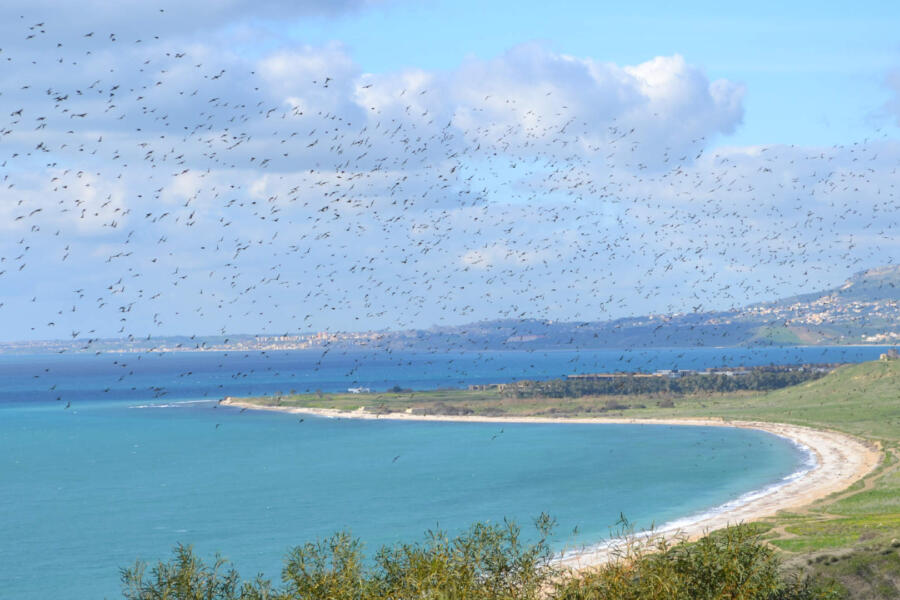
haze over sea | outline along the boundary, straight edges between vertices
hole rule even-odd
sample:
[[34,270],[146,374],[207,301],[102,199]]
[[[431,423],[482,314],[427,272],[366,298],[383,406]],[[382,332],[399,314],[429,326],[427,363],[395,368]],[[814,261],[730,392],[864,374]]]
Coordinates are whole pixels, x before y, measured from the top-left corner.
[[803,467],[806,456],[788,441],[758,431],[717,428],[619,425],[448,423],[339,420],[217,407],[221,397],[298,390],[342,391],[351,386],[427,389],[588,372],[870,360],[885,350],[879,347],[813,347],[754,349],[665,349],[661,350],[451,354],[281,352],[0,356],[0,590],[9,598],[110,598],[118,596],[118,569],[135,561],[165,558],[177,542],[193,543],[202,556],[222,552],[247,577],[259,572],[276,577],[288,548],[346,528],[363,540],[371,553],[384,543],[420,540],[427,529],[442,528],[453,533],[475,521],[511,518],[526,526],[542,511],[559,519],[555,543],[558,550],[601,542],[622,512],[640,528],[698,515],[748,493],[775,484]]

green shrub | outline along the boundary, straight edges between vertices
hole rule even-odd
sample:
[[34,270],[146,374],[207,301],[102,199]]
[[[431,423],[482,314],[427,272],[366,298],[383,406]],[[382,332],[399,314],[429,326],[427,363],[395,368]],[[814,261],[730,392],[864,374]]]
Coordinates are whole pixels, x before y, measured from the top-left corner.
[[806,580],[786,579],[782,576],[774,549],[764,543],[751,526],[738,526],[710,534],[693,543],[682,542],[672,545],[663,539],[652,545],[633,544],[626,546],[626,551],[603,566],[563,579],[557,586],[554,600],[823,600],[837,598],[831,590],[819,587]]
[[226,562],[217,556],[212,565],[207,565],[195,556],[190,546],[178,545],[174,551],[174,558],[168,563],[159,562],[148,575],[144,563],[136,563],[132,569],[122,569],[123,595],[127,600],[231,600],[240,597],[240,580],[236,571],[226,567]]
[[555,567],[548,540],[554,521],[543,514],[536,522],[537,541],[523,542],[520,527],[508,521],[500,525],[478,523],[459,536],[451,537],[441,532],[429,532],[422,543],[387,546],[378,551],[371,562],[365,560],[360,541],[340,532],[329,539],[296,547],[287,555],[279,588],[261,577],[243,583],[234,569],[218,556],[209,566],[195,556],[190,546],[178,546],[171,561],[159,563],[149,571],[143,562],[121,572],[125,600],[603,600],[830,600],[838,596],[805,580],[783,578],[773,549],[763,543],[752,527],[733,527],[707,536],[696,542],[672,544],[663,540],[649,546],[634,540],[625,545],[626,551],[601,567],[573,573]]
[[310,599],[353,600],[366,597],[365,591],[368,586],[364,570],[361,543],[345,533],[338,533],[328,540],[311,543],[293,549],[288,555],[282,574],[282,580],[285,585],[285,594],[287,598]]

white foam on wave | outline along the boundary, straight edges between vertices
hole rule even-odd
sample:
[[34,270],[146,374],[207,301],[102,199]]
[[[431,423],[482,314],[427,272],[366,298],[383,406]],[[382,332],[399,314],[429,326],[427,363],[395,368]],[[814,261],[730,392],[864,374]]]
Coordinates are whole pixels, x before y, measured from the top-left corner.
[[[750,491],[730,501],[706,510],[681,518],[666,522],[659,527],[653,529],[636,533],[632,536],[637,539],[643,539],[656,535],[676,532],[706,520],[739,508],[761,498],[768,496],[789,484],[802,478],[820,466],[817,456],[810,447],[788,436],[771,432],[767,432],[788,441],[805,455],[804,461],[797,470],[785,476],[778,481],[759,489]],[[561,554],[560,559],[564,560],[588,553],[609,549],[625,538],[613,538],[603,542],[578,549],[567,550]]]
[[807,446],[789,437],[778,435],[790,442],[804,454],[805,458],[799,469],[785,476],[778,481],[762,488],[745,493],[735,499],[705,511],[690,516],[664,523],[658,531],[663,532],[668,532],[690,526],[709,518],[734,510],[761,498],[768,496],[789,484],[802,478],[817,468],[819,464],[816,454]]
[[192,400],[186,401],[151,404],[142,404],[129,406],[130,409],[144,409],[167,408],[176,408],[185,407],[186,405],[201,404],[213,404],[218,401],[205,399],[206,400]]

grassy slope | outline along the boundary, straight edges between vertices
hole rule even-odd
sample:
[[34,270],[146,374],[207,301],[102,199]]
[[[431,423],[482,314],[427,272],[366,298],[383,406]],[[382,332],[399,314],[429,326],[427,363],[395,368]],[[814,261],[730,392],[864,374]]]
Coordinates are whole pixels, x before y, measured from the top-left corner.
[[[879,442],[885,450],[885,459],[877,471],[853,487],[796,514],[784,514],[765,522],[771,543],[783,550],[789,563],[817,574],[835,578],[858,598],[900,598],[900,507],[900,361],[865,363],[843,367],[819,380],[765,394],[722,394],[674,398],[674,408],[659,408],[660,397],[608,397],[553,400],[514,400],[501,398],[496,391],[444,391],[407,394],[329,395],[306,395],[281,398],[281,404],[354,409],[364,405],[369,410],[407,410],[451,413],[463,409],[477,414],[660,417],[716,417],[773,421],[831,428]],[[631,407],[625,410],[607,410],[610,400]],[[263,405],[276,402],[271,398],[254,399]]]
[[[523,415],[665,417],[720,417],[738,419],[757,419],[833,428],[853,434],[885,442],[900,442],[900,361],[866,363],[842,367],[824,378],[765,394],[747,392],[727,394],[703,394],[669,398],[662,396],[609,396],[562,399],[521,399],[503,398],[497,391],[441,390],[406,393],[338,394],[305,394],[247,399],[261,404],[354,410],[363,406],[372,412],[403,411],[411,408],[416,412],[438,412],[442,409],[470,411],[474,414]],[[629,406],[628,410],[608,410],[610,402]],[[660,408],[658,404],[668,399],[674,400],[675,408]]]
[[633,411],[634,416],[700,416],[742,419],[756,419],[831,428],[886,443],[900,443],[900,361],[874,362],[845,366],[823,378],[792,387],[753,396],[719,396],[702,400],[703,406],[689,398],[677,400],[675,409],[662,409]]
[[[603,396],[574,398],[527,398],[523,399],[505,398],[497,390],[456,390],[452,389],[403,393],[378,393],[358,394],[342,393],[302,394],[245,398],[239,400],[267,406],[273,406],[334,409],[350,411],[364,407],[367,412],[381,413],[410,411],[420,414],[469,414],[485,416],[551,416],[574,417],[614,415],[624,414],[609,408],[610,403],[629,407],[628,415],[637,414],[637,410],[655,406],[670,397],[656,395]],[[704,394],[680,397],[679,401],[692,401],[698,408],[711,400],[720,399],[738,400],[753,396],[749,391],[729,394]],[[659,413],[670,417],[672,411]]]
[[271,396],[244,399],[258,404],[318,408],[330,408],[342,410],[355,410],[362,407],[374,412],[401,412],[409,408],[432,406],[441,402],[460,407],[472,405],[492,405],[502,399],[497,391],[474,391],[449,389],[447,390],[419,391],[407,393],[366,393],[362,394],[340,393],[306,394]]
[[[900,598],[900,472],[898,458],[900,447],[900,361],[866,363],[844,367],[821,379],[752,398],[737,399],[725,397],[705,401],[705,408],[687,399],[677,402],[676,408],[668,411],[672,416],[716,416],[738,419],[757,419],[831,428],[879,442],[885,450],[884,460],[878,471],[850,489],[796,514],[785,514],[768,521],[770,541],[786,552],[788,563],[837,580],[859,598]],[[667,412],[660,410],[626,412],[657,416]]]

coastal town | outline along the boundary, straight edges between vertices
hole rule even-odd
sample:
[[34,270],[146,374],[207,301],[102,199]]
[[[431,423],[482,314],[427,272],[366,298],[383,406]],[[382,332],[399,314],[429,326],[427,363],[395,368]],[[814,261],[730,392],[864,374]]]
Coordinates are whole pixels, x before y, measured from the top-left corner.
[[900,266],[883,266],[859,272],[835,288],[771,302],[751,304],[743,308],[723,311],[657,314],[601,321],[571,322],[547,320],[515,321],[483,321],[459,325],[406,330],[286,332],[281,334],[256,334],[128,337],[124,338],[95,338],[74,331],[70,339],[21,341],[0,343],[0,354],[58,353],[227,352],[266,352],[336,348],[361,350],[380,349],[451,352],[493,349],[572,349],[664,347],[680,344],[719,346],[802,345],[890,345],[900,341]]

